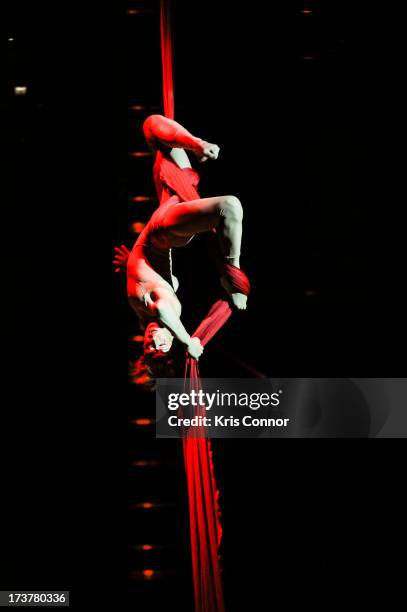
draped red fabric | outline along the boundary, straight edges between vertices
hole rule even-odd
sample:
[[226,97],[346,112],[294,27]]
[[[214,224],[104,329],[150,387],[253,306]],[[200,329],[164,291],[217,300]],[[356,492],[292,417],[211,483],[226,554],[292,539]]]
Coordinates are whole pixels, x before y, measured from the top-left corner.
[[[210,439],[206,438],[204,428],[197,430],[187,430],[184,435],[183,445],[189,504],[191,545],[195,601],[195,611],[200,612],[224,612],[224,607],[219,550],[222,533],[219,498],[214,472]],[[228,303],[220,299],[212,307],[206,318],[202,322],[193,335],[199,337],[204,346],[224,324],[231,315],[231,309]],[[187,356],[185,374],[186,390],[201,390],[198,362]],[[199,406],[196,411],[197,415],[205,413],[205,406]]]
[[164,115],[170,119],[174,119],[174,95],[173,72],[172,37],[171,11],[170,0],[160,0],[160,24],[161,46],[162,70],[163,95],[164,111]]
[[[196,612],[224,612],[224,604],[219,549],[222,533],[219,498],[215,477],[210,440],[206,437],[204,428],[200,430],[186,431],[183,444],[189,508],[191,549],[195,606]],[[169,0],[160,0],[160,20],[164,115],[174,120],[173,70],[172,53],[172,38]],[[177,194],[181,201],[192,201],[200,197],[197,191],[186,177],[185,173],[171,160],[158,151],[154,168],[154,177],[160,199],[160,185],[164,184]],[[212,307],[193,335],[199,337],[203,346],[219,331],[231,315],[231,307],[227,301],[219,300]],[[236,267],[218,260],[223,273],[238,291],[248,294],[250,286],[246,275]],[[185,387],[199,391],[201,386],[198,363],[187,355],[185,373]],[[205,413],[205,407],[201,406],[197,408],[197,414]]]
[[[205,435],[205,431],[202,429],[191,436],[190,432],[186,432],[183,442],[184,460],[186,474],[189,509],[190,535],[195,607],[195,612],[224,612],[224,607],[219,548],[222,532],[219,505],[219,498],[214,471],[210,441]],[[164,157],[160,162],[160,179],[178,195],[181,201],[199,200],[199,194],[187,179],[184,172],[171,161]],[[231,308],[226,300],[219,300],[213,306],[194,334],[204,346],[224,324],[231,315]],[[201,386],[198,362],[187,356],[186,360],[185,377],[186,388],[200,390]],[[204,407],[198,407],[197,414],[206,412]]]
[[[204,427],[184,432],[183,445],[189,504],[191,542],[195,603],[196,612],[224,612],[224,605],[219,550],[222,534],[221,516],[219,504],[219,494],[215,478],[210,439],[206,437]],[[202,345],[206,345],[223,326],[232,314],[231,306],[224,300],[217,300],[192,336],[201,339]],[[185,371],[185,387],[187,391],[194,390],[198,392],[202,390],[198,362],[187,355]],[[205,406],[198,406],[194,415],[205,415]]]
[[154,171],[158,180],[166,185],[176,193],[180,197],[181,201],[192,201],[200,198],[198,191],[195,188],[186,178],[184,171],[172,161],[172,159],[165,157],[159,150],[156,155],[155,166]]

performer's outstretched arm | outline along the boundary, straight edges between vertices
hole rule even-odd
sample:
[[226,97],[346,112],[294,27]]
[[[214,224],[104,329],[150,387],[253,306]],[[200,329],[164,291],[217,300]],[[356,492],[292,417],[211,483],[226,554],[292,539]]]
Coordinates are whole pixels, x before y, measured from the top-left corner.
[[197,156],[200,161],[204,161],[209,158],[212,159],[217,159],[219,152],[219,148],[216,144],[212,144],[194,136],[178,123],[161,115],[150,115],[143,124],[143,131],[148,144],[153,148],[156,148],[160,145],[173,148],[182,148],[191,151]]

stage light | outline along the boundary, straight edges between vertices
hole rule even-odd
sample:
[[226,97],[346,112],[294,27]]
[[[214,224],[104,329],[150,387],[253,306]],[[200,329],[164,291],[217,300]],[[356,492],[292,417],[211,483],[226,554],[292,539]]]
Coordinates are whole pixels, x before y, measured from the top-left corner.
[[142,222],[134,222],[131,226],[131,230],[133,233],[140,234],[143,230],[146,224]]
[[142,551],[159,550],[164,548],[164,546],[160,544],[138,544],[140,545],[135,545],[131,547],[134,550]]
[[152,196],[133,196],[135,197],[130,197],[129,200],[133,202],[147,202],[154,201],[156,197]]
[[313,14],[313,11],[310,9],[302,9],[301,12],[303,15],[309,16]]
[[166,570],[154,569],[146,569],[144,570],[135,570],[130,573],[130,578],[137,581],[144,580],[159,580],[165,577],[168,578],[173,578],[177,576],[176,570],[172,569]]
[[168,508],[173,508],[177,505],[175,503],[163,502],[164,503],[152,502],[139,502],[141,503],[137,503],[130,505],[131,509],[147,509]]
[[143,342],[144,340],[144,336],[142,335],[136,335],[131,338],[131,340],[134,342]]
[[128,106],[129,110],[140,111],[147,111],[158,110],[161,108],[158,106],[154,106],[148,105],[150,106],[138,105],[133,105],[129,107]]
[[151,461],[145,460],[139,460],[132,462],[131,466],[132,465],[134,467],[156,467],[160,465],[160,462],[155,460],[149,460]]
[[144,157],[148,157],[152,156],[152,153],[149,151],[138,151],[134,152],[130,152],[127,154],[131,157],[141,158]]
[[142,571],[144,579],[150,579],[154,576],[155,572],[154,570],[150,569],[145,569]]
[[13,42],[14,40],[14,38],[13,37],[9,37],[8,40],[9,42]]
[[150,502],[140,502],[142,503],[137,503],[132,505],[131,507],[137,509],[149,509],[162,507],[163,504]]
[[141,418],[133,420],[133,424],[134,424],[138,426],[145,426],[152,425],[156,422],[153,419]]
[[127,11],[126,9],[126,14],[129,15],[149,14],[157,13],[157,10],[155,9],[128,9]]
[[22,96],[27,94],[27,86],[15,86],[14,88],[14,92],[16,96]]

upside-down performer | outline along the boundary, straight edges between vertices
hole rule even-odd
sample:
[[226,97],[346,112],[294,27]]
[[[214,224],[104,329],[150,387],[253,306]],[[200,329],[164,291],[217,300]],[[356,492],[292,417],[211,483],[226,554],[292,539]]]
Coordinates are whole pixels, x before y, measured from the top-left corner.
[[147,387],[153,387],[155,364],[157,372],[163,372],[163,362],[172,358],[169,354],[174,338],[184,345],[189,356],[196,360],[202,355],[203,347],[199,338],[190,336],[181,320],[182,305],[176,295],[179,283],[172,272],[171,249],[186,246],[197,233],[211,232],[215,245],[221,284],[228,294],[230,303],[238,310],[246,310],[249,283],[246,276],[240,269],[243,212],[241,203],[237,197],[229,195],[200,199],[196,189],[199,182],[199,175],[191,166],[187,152],[193,153],[200,162],[218,159],[219,147],[194,136],[178,123],[161,115],[150,115],[144,123],[143,128],[146,141],[154,156],[153,175],[159,201],[159,205],[135,243],[127,262],[127,294],[132,307],[138,315],[142,329],[145,330],[144,356],[139,360],[135,380]]

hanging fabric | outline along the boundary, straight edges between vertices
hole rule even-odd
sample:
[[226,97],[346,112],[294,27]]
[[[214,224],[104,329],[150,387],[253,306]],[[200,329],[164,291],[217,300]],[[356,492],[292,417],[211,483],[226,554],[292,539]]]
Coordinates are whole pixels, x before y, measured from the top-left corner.
[[170,4],[170,0],[160,0],[160,24],[161,46],[162,72],[163,98],[164,110],[164,114],[167,118],[174,119],[174,94],[173,71],[172,34],[171,9]]
[[[219,552],[222,533],[219,499],[213,464],[211,444],[203,428],[193,433],[187,431],[183,440],[183,446],[188,495],[192,567],[194,587],[195,612],[224,612],[224,603]],[[167,118],[174,119],[174,99],[171,15],[169,0],[160,0],[160,22],[164,113]],[[157,183],[164,183],[174,191],[183,202],[199,199],[199,194],[187,179],[184,172],[169,158],[164,156],[158,150],[155,166],[160,175],[155,178]],[[218,332],[232,314],[231,308],[227,300],[219,300],[212,307],[193,335],[204,345]],[[250,287],[247,277],[242,271],[231,264],[224,262],[216,255],[218,267],[234,289],[248,295]],[[186,389],[199,391],[201,387],[198,362],[186,355],[185,384]],[[205,413],[205,407],[199,406],[196,414]]]

